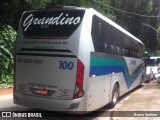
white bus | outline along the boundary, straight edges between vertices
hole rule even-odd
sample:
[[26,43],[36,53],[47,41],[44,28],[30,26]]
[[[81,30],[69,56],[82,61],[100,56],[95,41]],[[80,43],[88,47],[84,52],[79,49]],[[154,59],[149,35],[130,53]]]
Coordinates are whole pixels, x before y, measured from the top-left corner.
[[63,8],[49,9],[28,11],[23,14],[20,21],[16,43],[15,69],[14,92],[14,103],[21,105],[48,110],[59,111],[85,111],[87,112],[96,110],[110,103],[110,107],[114,107],[118,100],[118,98],[141,84],[144,77],[144,67],[143,54],[144,44],[138,39],[111,20],[105,17],[93,9],[91,8],[65,7]]
[[156,56],[151,56],[153,57],[150,57],[149,63],[146,68],[146,75],[148,75],[150,79],[155,79],[156,76],[158,72],[158,65],[160,62],[160,57]]

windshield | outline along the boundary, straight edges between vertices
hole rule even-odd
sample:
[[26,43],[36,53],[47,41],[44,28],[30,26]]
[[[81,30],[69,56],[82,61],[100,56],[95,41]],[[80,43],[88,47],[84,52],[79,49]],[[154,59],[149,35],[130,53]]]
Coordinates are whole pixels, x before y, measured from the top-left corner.
[[78,27],[82,21],[84,13],[84,10],[67,10],[61,9],[59,10],[49,10],[37,11],[33,11],[27,12],[23,15],[21,23],[23,34],[25,38],[68,38]]
[[157,66],[157,59],[150,59],[149,64],[149,66]]

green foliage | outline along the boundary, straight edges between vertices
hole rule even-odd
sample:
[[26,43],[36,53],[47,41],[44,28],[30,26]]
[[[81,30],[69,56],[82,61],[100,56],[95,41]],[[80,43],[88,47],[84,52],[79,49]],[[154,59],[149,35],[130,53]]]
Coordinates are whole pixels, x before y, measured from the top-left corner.
[[8,26],[4,26],[0,32],[0,84],[12,84],[13,80],[13,72],[14,56],[15,43],[16,37],[16,33],[14,29],[12,27]]
[[159,48],[160,50],[160,23],[158,26],[158,32],[157,36]]
[[112,0],[97,0],[93,1],[95,0],[91,1],[91,0],[90,1],[88,5],[88,7],[92,8],[96,10],[105,16],[113,20],[115,20],[115,16],[116,17],[113,10],[111,8],[104,6],[106,5],[110,5],[110,4]]
[[152,56],[160,56],[160,51],[159,50],[153,53],[152,52]]
[[0,0],[0,12],[1,10],[0,15],[0,27],[1,27],[8,24],[12,26],[14,26],[15,16],[16,13],[17,15],[17,9],[19,2],[19,0]]
[[49,2],[50,4],[51,0],[25,0],[28,5],[33,9],[37,9],[43,7],[45,7]]
[[52,1],[48,3],[52,6],[74,6],[87,7],[89,4],[91,0],[62,0],[64,1],[56,0],[50,0]]
[[[150,24],[154,29],[152,29],[151,27],[149,28],[147,34],[146,39],[144,43],[146,44],[147,48],[149,48],[150,51],[155,52],[159,49],[160,45],[157,43],[159,43],[157,35],[158,34],[157,31],[156,31],[157,29],[158,31],[158,25],[159,21],[158,18],[153,18],[151,19],[150,20],[150,21],[149,25]],[[160,13],[160,0],[152,0],[152,7],[151,14],[155,16],[158,16]],[[155,28],[156,29],[156,30],[155,30],[154,30]]]
[[[143,41],[144,41],[144,40],[146,33],[146,28],[144,28],[140,25],[144,22],[144,23],[148,23],[149,21],[150,20],[146,17],[143,17],[135,15],[129,14],[126,13],[121,11],[116,11],[115,9],[114,13],[116,14],[116,20],[119,24],[125,28],[134,35]],[[121,10],[122,10],[132,13],[142,14],[146,15],[150,15],[151,10],[152,6],[151,1],[149,0],[113,0],[111,3],[112,6]]]

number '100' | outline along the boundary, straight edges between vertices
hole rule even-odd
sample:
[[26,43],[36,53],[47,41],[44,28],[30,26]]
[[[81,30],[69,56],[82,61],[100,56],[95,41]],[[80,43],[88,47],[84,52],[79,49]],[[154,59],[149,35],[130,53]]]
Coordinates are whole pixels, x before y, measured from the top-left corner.
[[64,70],[69,69],[67,70],[72,70],[74,66],[73,62],[61,61],[59,61],[60,65],[59,63],[59,69],[63,69]]

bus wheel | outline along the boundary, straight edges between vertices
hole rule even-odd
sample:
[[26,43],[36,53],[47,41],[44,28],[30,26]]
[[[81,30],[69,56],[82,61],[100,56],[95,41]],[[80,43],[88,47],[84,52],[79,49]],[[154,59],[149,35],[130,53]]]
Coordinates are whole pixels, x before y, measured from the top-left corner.
[[115,84],[113,88],[112,95],[112,102],[111,100],[110,106],[111,108],[115,107],[116,103],[118,102],[119,96],[119,88],[117,84]]
[[145,81],[145,77],[142,75],[140,82],[139,88],[140,87],[141,87],[144,81]]

